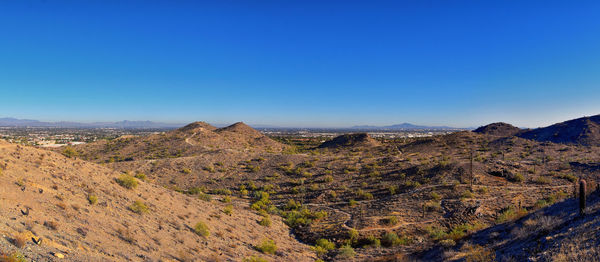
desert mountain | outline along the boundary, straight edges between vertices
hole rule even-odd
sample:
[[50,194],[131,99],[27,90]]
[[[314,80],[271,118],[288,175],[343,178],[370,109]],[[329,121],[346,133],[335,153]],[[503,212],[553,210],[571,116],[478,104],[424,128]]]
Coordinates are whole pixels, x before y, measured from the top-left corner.
[[[247,203],[234,200],[231,205],[214,201],[206,200],[173,191],[137,178],[129,177],[125,179],[123,174],[92,163],[67,158],[59,154],[30,147],[25,147],[0,141],[0,231],[6,237],[0,238],[0,256],[19,253],[31,261],[50,261],[52,256],[64,256],[67,261],[237,261],[253,256],[259,256],[274,261],[312,261],[314,256],[308,247],[298,242],[289,234],[289,230],[278,217],[273,217],[271,227],[260,226],[258,222],[262,217],[246,209]],[[262,254],[255,248],[264,239],[273,239],[279,250],[274,255]],[[41,240],[40,245],[33,242]]]
[[204,122],[194,122],[183,127],[169,132],[155,134],[144,137],[128,137],[110,141],[104,140],[76,147],[82,157],[97,162],[116,162],[151,159],[174,158],[196,156],[208,153],[217,153],[221,152],[234,153],[242,153],[281,152],[286,146],[271,139],[241,122],[227,127],[218,129]]
[[494,123],[483,126],[476,129],[473,132],[490,135],[497,136],[501,136],[505,137],[512,136],[516,134],[520,131],[520,129],[512,125],[506,123],[500,122],[496,123]]
[[519,135],[521,137],[533,140],[567,144],[577,144],[591,146],[600,146],[600,115],[590,116],[567,121],[542,128],[539,128],[527,131]]
[[331,140],[325,142],[318,147],[320,148],[329,148],[352,147],[372,147],[382,145],[378,141],[372,138],[366,133],[356,133],[352,134],[346,134],[336,137]]

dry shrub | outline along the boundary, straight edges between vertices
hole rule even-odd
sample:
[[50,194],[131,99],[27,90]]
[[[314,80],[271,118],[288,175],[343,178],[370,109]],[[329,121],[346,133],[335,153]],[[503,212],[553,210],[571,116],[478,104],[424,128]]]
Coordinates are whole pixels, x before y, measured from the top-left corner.
[[13,238],[13,244],[19,248],[23,248],[26,245],[30,238],[28,233],[24,232],[19,232],[21,233],[16,233]]
[[58,222],[54,221],[46,221],[44,222],[44,226],[45,226],[50,229],[55,230],[58,228]]
[[118,237],[124,241],[130,243],[130,244],[134,244],[136,241],[132,233],[127,229],[117,229]]
[[478,245],[466,245],[463,249],[466,254],[465,255],[465,262],[484,262],[495,261],[495,254],[494,250],[488,249]]

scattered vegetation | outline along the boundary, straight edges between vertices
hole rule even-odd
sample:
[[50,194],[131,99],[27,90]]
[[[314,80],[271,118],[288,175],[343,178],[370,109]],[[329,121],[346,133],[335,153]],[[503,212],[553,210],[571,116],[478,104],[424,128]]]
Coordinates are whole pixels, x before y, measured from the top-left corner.
[[277,247],[274,241],[274,240],[269,239],[265,239],[261,242],[262,243],[255,248],[261,252],[267,254],[275,254],[276,250],[277,252]]
[[122,186],[128,189],[133,189],[137,187],[138,186],[138,182],[135,178],[130,175],[126,174],[122,174],[119,178],[116,179],[117,183]]
[[139,200],[137,200],[128,208],[133,212],[139,214],[149,213],[149,207]]
[[98,199],[98,197],[94,194],[92,193],[88,195],[88,200],[89,204],[93,205],[97,203]]
[[210,234],[209,228],[208,227],[204,222],[200,221],[194,227],[194,232],[199,235],[204,237],[208,237]]

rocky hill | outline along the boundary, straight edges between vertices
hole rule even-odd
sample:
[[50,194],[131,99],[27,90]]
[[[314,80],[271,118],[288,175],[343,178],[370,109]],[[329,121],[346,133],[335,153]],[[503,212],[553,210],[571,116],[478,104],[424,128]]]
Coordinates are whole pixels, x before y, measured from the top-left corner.
[[[273,217],[270,227],[258,225],[262,217],[246,209],[248,202],[237,200],[234,196],[232,203],[224,203],[214,200],[202,200],[192,194],[186,195],[145,181],[143,175],[134,178],[90,162],[70,159],[59,154],[30,147],[25,147],[0,141],[0,231],[4,237],[0,239],[0,258],[21,257],[34,261],[50,261],[52,256],[70,261],[239,261],[253,256],[266,258],[271,261],[313,261],[314,256],[309,247],[296,241],[279,218]],[[256,248],[265,239],[274,240],[278,250],[273,254],[263,254]]]
[[527,131],[519,135],[521,137],[533,140],[567,144],[576,144],[590,146],[600,146],[600,115],[590,116],[567,121],[542,128],[539,128]]
[[99,163],[171,158],[195,156],[207,153],[221,152],[250,153],[281,152],[286,146],[271,139],[241,122],[224,128],[218,129],[204,122],[194,122],[183,127],[166,133],[159,133],[144,137],[123,137],[112,140],[103,140],[93,143],[81,145],[75,147],[80,157]]
[[483,126],[476,129],[473,132],[490,135],[497,136],[502,136],[506,137],[515,135],[521,131],[522,130],[512,125],[505,123],[500,122],[498,123],[494,123]]
[[351,134],[347,134],[341,135],[323,143],[318,148],[330,148],[351,147],[373,147],[382,145],[378,141],[372,138],[366,133],[355,133]]

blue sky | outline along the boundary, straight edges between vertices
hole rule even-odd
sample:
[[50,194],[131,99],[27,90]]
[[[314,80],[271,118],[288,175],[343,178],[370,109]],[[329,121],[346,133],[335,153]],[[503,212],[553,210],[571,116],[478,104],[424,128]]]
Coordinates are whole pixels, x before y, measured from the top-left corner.
[[348,126],[362,124],[383,125],[407,122],[419,124],[467,127],[502,121],[525,127],[537,127],[572,118],[600,113],[600,1],[542,1],[225,1],[48,1],[0,1],[0,116],[46,120],[84,121],[147,120],[182,123],[200,120],[216,123],[244,122],[285,126]]

